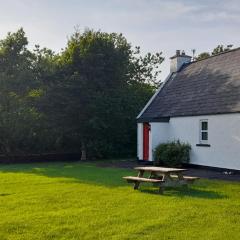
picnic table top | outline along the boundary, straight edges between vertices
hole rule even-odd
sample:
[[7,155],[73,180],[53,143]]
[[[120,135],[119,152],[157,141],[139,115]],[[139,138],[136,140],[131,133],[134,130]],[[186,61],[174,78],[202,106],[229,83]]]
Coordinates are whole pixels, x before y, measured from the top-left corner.
[[154,172],[167,173],[182,172],[188,170],[186,169],[173,168],[161,167],[156,167],[150,166],[152,167],[137,167],[133,168],[136,170],[140,170]]

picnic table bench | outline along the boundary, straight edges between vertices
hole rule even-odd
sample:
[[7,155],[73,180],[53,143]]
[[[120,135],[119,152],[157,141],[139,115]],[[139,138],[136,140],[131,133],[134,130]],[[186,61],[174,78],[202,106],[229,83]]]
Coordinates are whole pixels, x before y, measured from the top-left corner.
[[[188,176],[183,176],[183,171],[184,173],[187,169],[170,168],[162,167],[135,167],[137,168],[133,168],[138,171],[138,175],[136,176],[127,176],[122,178],[128,181],[126,182],[133,183],[134,183],[134,189],[138,189],[140,184],[140,183],[144,182],[151,183],[159,187],[159,193],[163,193],[165,187],[173,187],[184,186],[188,186],[188,184],[192,184],[195,180],[199,179],[198,177]],[[150,173],[148,177],[144,177],[144,176],[145,171],[146,172]]]

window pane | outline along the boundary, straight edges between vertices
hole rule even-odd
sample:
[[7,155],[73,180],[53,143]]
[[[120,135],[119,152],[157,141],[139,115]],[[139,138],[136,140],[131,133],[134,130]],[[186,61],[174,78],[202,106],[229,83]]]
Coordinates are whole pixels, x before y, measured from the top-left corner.
[[204,121],[206,122],[201,122],[202,126],[202,130],[208,130],[208,122]]
[[202,132],[201,134],[202,140],[208,140],[208,132]]

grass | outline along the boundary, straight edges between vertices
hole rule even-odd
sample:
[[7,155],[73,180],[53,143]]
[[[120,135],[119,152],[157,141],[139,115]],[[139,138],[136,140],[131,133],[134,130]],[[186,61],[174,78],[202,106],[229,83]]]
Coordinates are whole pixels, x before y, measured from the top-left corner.
[[124,182],[120,177],[134,173],[130,170],[111,168],[103,168],[97,167],[93,164],[67,163],[57,163],[47,164],[0,165],[0,240],[10,239],[15,240],[22,239],[26,240],[51,239],[63,240],[76,239],[120,239],[179,239],[202,239],[232,239],[240,239],[240,184],[232,182],[201,180],[189,189],[168,189],[163,196],[156,194],[158,190],[148,186],[141,187],[140,191],[134,191],[131,186]]

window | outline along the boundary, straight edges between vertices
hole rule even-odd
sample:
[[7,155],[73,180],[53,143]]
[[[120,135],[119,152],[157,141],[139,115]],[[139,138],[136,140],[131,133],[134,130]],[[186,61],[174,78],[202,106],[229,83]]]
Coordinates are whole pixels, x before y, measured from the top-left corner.
[[200,142],[201,144],[205,144],[208,143],[208,120],[200,120]]

